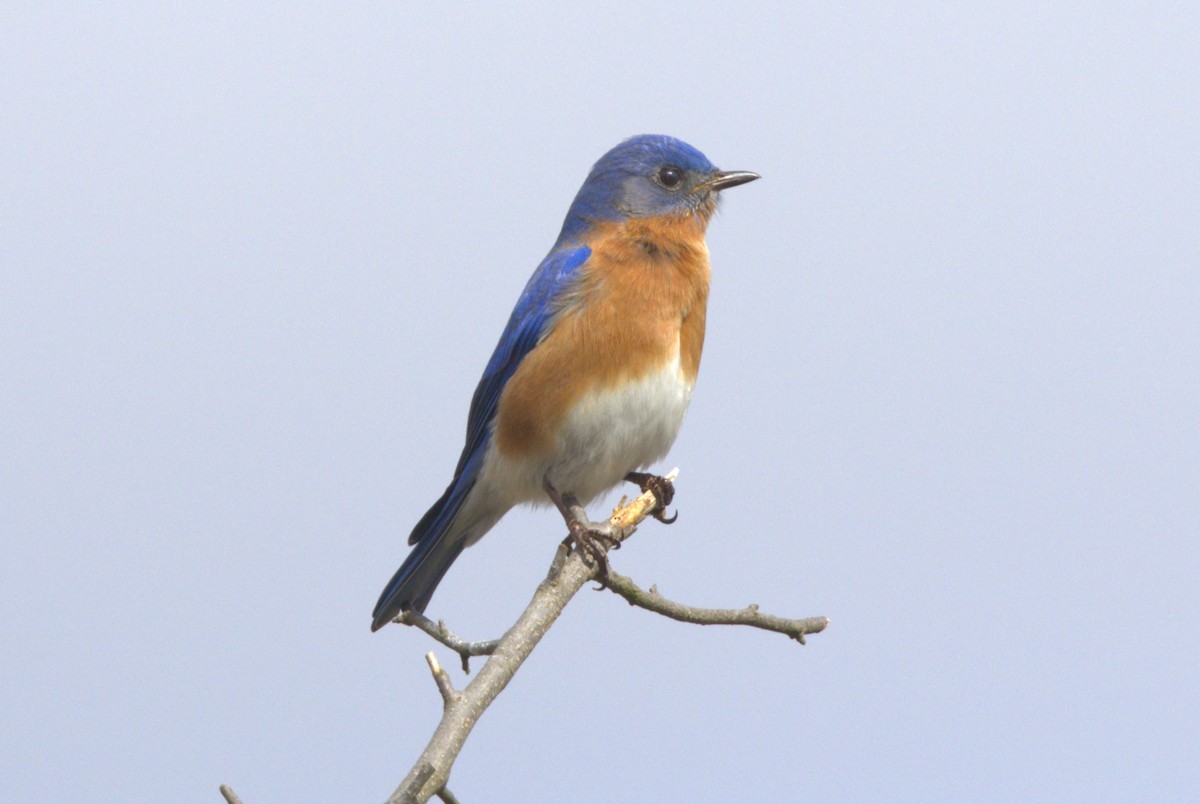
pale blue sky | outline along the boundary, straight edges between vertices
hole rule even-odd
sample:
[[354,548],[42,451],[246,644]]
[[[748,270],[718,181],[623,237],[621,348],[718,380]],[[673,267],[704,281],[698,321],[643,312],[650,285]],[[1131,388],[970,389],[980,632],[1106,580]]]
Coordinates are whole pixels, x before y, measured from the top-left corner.
[[[723,168],[756,170],[764,179],[730,193],[710,232],[714,276],[707,347],[692,410],[666,467],[680,465],[678,525],[648,526],[613,559],[618,570],[685,602],[832,617],[831,628],[802,648],[770,634],[679,625],[630,608],[610,593],[583,593],[473,733],[450,785],[464,801],[1186,800],[1200,787],[1200,590],[1200,14],[1189,4],[747,4],[737,13],[684,3],[502,9],[399,4],[8,6],[0,55],[0,448],[1,751],[6,799],[217,801],[217,784],[230,782],[248,803],[382,800],[396,786],[434,728],[441,706],[422,659],[430,640],[400,627],[368,632],[374,599],[405,554],[404,537],[450,479],[472,390],[520,288],[549,246],[590,163],[623,137],[650,131],[685,138]],[[456,563],[429,611],[469,638],[495,637],[523,608],[563,532],[554,513],[515,513]]]

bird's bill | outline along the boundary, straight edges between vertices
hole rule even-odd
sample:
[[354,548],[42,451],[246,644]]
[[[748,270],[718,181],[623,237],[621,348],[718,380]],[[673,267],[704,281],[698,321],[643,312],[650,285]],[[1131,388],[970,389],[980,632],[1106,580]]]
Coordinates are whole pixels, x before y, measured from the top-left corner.
[[753,181],[760,178],[759,174],[748,171],[719,171],[703,184],[704,189],[718,191]]

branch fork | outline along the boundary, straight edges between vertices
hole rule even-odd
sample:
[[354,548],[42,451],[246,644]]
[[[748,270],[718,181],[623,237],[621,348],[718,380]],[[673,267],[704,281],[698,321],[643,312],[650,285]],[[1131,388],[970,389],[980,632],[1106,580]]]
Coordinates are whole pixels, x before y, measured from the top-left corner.
[[[531,602],[516,623],[498,640],[469,642],[452,633],[442,621],[435,623],[421,614],[406,612],[395,621],[418,628],[458,654],[465,672],[469,673],[469,657],[489,656],[476,677],[461,691],[455,690],[449,676],[431,651],[425,657],[444,704],[443,716],[424,752],[387,802],[424,802],[436,795],[444,801],[454,801],[446,786],[451,767],[476,721],[507,684],[574,595],[589,581],[599,579],[606,563],[588,560],[579,545],[570,550],[560,544],[546,578],[539,585]],[[708,625],[745,625],[785,635],[803,644],[806,635],[822,631],[830,622],[824,616],[795,620],[762,613],[754,603],[743,609],[699,609],[665,599],[653,586],[648,592],[639,588],[630,579],[610,571],[603,577],[604,585],[633,605],[680,621]],[[623,498],[606,523],[590,523],[583,507],[573,500],[565,500],[568,513],[591,530],[610,538],[612,544],[603,546],[604,553],[628,539],[645,518],[657,514],[661,503],[651,489],[627,503]],[[673,482],[679,472],[675,468],[664,479]]]
[[[663,597],[653,585],[647,591],[607,567],[607,552],[628,539],[648,515],[663,520],[660,499],[648,489],[628,503],[624,497],[606,522],[592,523],[576,500],[566,498],[563,513],[600,537],[592,547],[600,547],[599,561],[584,547],[559,545],[548,573],[519,619],[500,639],[470,642],[454,634],[442,621],[434,622],[420,613],[407,611],[394,621],[420,629],[459,655],[464,673],[470,673],[469,658],[477,656],[489,656],[477,676],[461,691],[455,688],[449,674],[431,650],[425,658],[443,703],[443,716],[424,752],[387,802],[425,802],[434,795],[447,804],[458,802],[446,785],[452,766],[476,721],[504,688],[574,595],[588,582],[595,579],[633,605],[678,621],[706,625],[743,625],[779,633],[804,644],[806,635],[820,632],[830,623],[827,617],[791,619],[763,613],[755,603],[741,609],[702,609],[678,603]],[[228,804],[242,804],[232,789],[221,784],[220,791]],[[664,479],[673,483],[679,472],[675,468]]]

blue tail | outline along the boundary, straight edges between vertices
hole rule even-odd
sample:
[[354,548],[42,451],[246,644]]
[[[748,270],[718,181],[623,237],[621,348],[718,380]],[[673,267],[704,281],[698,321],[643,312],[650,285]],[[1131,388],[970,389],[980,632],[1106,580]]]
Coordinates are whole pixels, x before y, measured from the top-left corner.
[[405,610],[424,611],[444,575],[466,545],[466,533],[450,533],[455,519],[474,483],[472,479],[460,476],[452,482],[443,495],[418,522],[409,538],[409,543],[415,547],[384,589],[373,612],[372,632],[377,631]]

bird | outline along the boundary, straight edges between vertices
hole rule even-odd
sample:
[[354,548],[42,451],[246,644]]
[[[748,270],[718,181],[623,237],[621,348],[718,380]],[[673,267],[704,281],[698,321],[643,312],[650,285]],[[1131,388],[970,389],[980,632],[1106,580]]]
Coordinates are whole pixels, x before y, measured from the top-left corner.
[[[627,479],[660,491],[662,479],[639,472],[665,457],[679,431],[695,385],[704,338],[711,269],[705,233],[722,191],[761,178],[756,172],[719,170],[696,148],[668,135],[638,135],[620,142],[594,164],[568,210],[557,240],[526,284],[484,370],[470,404],[464,447],[447,490],[417,523],[408,539],[412,550],[383,590],[371,618],[374,632],[407,611],[424,612],[441,580],[464,548],[476,542],[517,504],[554,502],[566,518],[564,499],[586,504]],[[587,533],[570,526],[577,538]]]

